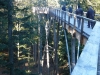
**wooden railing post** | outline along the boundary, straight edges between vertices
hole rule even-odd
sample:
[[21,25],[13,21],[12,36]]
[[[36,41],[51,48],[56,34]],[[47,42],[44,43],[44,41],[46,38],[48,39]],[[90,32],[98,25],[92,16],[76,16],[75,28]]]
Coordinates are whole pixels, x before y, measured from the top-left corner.
[[62,25],[63,15],[63,11],[61,11],[61,23]]

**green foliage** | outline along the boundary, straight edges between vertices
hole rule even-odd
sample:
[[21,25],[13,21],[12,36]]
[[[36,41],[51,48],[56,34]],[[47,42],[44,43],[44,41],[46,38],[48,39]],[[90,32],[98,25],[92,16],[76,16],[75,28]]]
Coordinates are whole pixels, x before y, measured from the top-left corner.
[[[38,35],[38,21],[37,16],[39,15],[33,15],[31,5],[37,4],[34,6],[47,6],[47,3],[46,0],[38,2],[36,1],[38,0],[34,0],[34,4],[32,4],[33,2],[26,0],[21,1],[23,2],[13,2],[13,15],[12,13],[13,19],[13,27],[12,32],[13,30],[12,36],[14,56],[14,69],[15,75],[27,75],[25,69],[21,69],[23,66],[28,60],[27,61],[30,52],[31,50],[31,46],[35,43],[36,43],[39,38],[40,37],[42,41],[42,45],[44,48],[45,44],[45,38],[46,40],[45,31],[45,24],[47,20],[46,17],[43,20],[43,16],[39,23],[41,26],[41,35],[43,36]],[[9,68],[13,65],[9,65],[8,60],[9,62],[8,43],[8,12],[7,1],[5,0],[0,0],[0,67],[4,69],[3,73],[9,73]],[[60,40],[58,53],[59,57],[59,63],[60,65],[64,65],[67,61],[66,46],[65,39],[63,31],[60,36]],[[60,5],[67,4],[65,5],[75,4],[75,2],[71,0],[67,0],[61,1],[61,0],[59,1]],[[52,28],[49,34],[50,34],[49,41],[49,45],[53,47],[54,41],[50,41],[53,40],[53,27],[50,28]],[[68,33],[67,32],[69,47],[69,52],[71,49],[71,38],[72,38],[70,34]],[[54,2],[51,2],[51,0],[48,1],[52,3],[49,3],[48,5],[52,4],[54,6],[58,3]],[[85,11],[85,8],[86,10],[85,4],[87,5],[85,1],[81,3],[83,6]],[[68,70],[68,68],[66,68],[65,67],[64,72]],[[19,52],[19,59],[18,56],[18,50]],[[98,8],[99,11],[99,6],[97,6]],[[79,47],[81,48],[82,47],[83,49],[83,46]],[[30,75],[32,75],[31,73]],[[34,73],[33,75],[35,75]]]
[[[20,61],[17,59],[21,58],[23,58],[23,59],[28,57],[28,52],[29,54],[31,47],[30,49],[31,45],[32,45],[36,42],[38,38],[37,38],[38,36],[37,31],[38,33],[37,18],[36,14],[35,17],[32,12],[30,3],[32,2],[29,1],[27,2],[26,0],[22,2],[17,3],[19,2],[12,2],[14,3],[13,6],[13,15],[12,13],[13,19],[13,25],[12,29],[13,27],[12,32],[13,30],[12,36],[14,56],[13,59],[14,57],[14,68],[16,67],[17,69],[13,70],[16,72],[16,75],[26,75],[25,70],[18,69],[19,68],[17,67],[22,67],[23,64],[25,64],[26,61],[25,61],[21,59]],[[8,56],[9,58],[8,47],[8,10],[7,8],[8,4],[6,0],[0,0],[0,37],[1,35],[0,40],[0,67],[1,69],[3,65],[4,72],[2,73],[6,73],[6,70],[9,74],[9,68],[12,66],[7,62],[9,61]],[[18,57],[18,50],[19,52],[19,58]],[[22,65],[20,65],[21,63]]]
[[8,62],[8,34],[7,29],[8,31],[8,24],[7,26],[8,21],[7,16],[8,16],[7,12],[8,13],[7,5],[8,7],[7,2],[6,0],[0,0],[0,68],[2,68],[4,69],[0,72],[4,73],[7,71],[3,72],[7,67],[6,65]]
[[9,74],[9,71],[7,70],[5,70],[1,73],[4,74]]
[[[59,54],[58,52],[59,56],[59,61],[61,65],[65,65],[63,64],[67,63],[68,59],[66,49],[66,45],[64,33],[63,31],[60,38],[59,49]],[[67,35],[68,45],[70,55],[71,53],[71,41],[72,37],[71,34],[66,31]]]
[[0,43],[0,51],[2,51],[8,48],[8,46],[6,44]]
[[15,74],[13,75],[27,75],[25,71],[26,70],[22,70],[17,68],[14,70]]
[[[62,66],[64,66],[66,64],[68,64],[68,56],[66,50],[66,44],[65,39],[64,32],[61,32],[60,35],[59,47],[58,54],[59,59],[58,57],[59,61],[59,67]],[[67,32],[67,31],[66,29],[66,33],[68,44],[68,46],[70,58],[73,58],[71,56],[71,44],[72,40],[71,42],[72,38],[72,35],[71,34]],[[65,67],[64,67],[62,71],[60,71],[64,74],[62,75],[69,75],[69,67],[67,66]],[[75,57],[77,57],[78,43],[78,41],[75,37],[75,42],[76,40],[75,45]],[[84,46],[84,45],[81,44],[80,46],[79,55],[80,55]],[[76,58],[75,58],[76,60],[78,59]],[[71,60],[72,59],[70,59],[70,60]]]

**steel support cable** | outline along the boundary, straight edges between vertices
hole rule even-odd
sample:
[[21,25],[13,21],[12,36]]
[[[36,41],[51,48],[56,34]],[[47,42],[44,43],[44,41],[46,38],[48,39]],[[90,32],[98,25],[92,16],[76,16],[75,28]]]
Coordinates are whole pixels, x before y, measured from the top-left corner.
[[65,37],[66,45],[66,49],[68,57],[68,61],[70,74],[71,75],[71,71],[70,58],[68,45],[67,37],[65,29],[63,29]]
[[78,42],[78,46],[77,57],[77,61],[79,57],[79,53],[80,45],[80,39]]

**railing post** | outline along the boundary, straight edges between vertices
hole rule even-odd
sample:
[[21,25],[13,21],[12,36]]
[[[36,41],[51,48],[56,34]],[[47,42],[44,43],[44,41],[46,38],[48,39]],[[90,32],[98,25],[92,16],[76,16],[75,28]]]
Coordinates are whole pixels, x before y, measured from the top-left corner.
[[66,19],[66,12],[64,12],[64,22]]
[[61,16],[62,15],[61,21],[62,19],[63,21],[63,9],[62,12]]
[[61,21],[62,18],[62,11],[60,11],[60,26],[61,24],[62,19]]
[[70,24],[70,13],[68,11],[68,24]]
[[74,13],[74,29],[76,25],[76,15]]
[[55,8],[54,18],[56,19],[56,10]]
[[81,31],[80,43],[83,44],[83,34],[84,22],[84,18],[82,16],[82,20]]
[[55,20],[57,20],[57,8],[56,11],[56,16]]
[[59,20],[58,20],[60,23],[60,9],[59,12]]
[[58,9],[57,10],[57,22],[59,20]]
[[61,11],[61,23],[62,25],[63,15],[63,11]]
[[63,11],[63,21],[65,21],[65,11]]
[[50,7],[49,8],[48,12],[49,16],[49,21],[51,18]]
[[58,13],[56,8],[56,22],[58,18]]
[[66,30],[66,13],[65,11],[64,20],[64,27]]

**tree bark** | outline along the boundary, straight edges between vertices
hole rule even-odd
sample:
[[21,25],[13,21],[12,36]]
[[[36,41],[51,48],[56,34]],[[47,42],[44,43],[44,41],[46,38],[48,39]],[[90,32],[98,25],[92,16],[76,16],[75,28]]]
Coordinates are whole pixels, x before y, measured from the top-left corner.
[[48,45],[48,41],[49,29],[49,19],[46,23],[45,29],[46,31],[46,50],[47,62],[47,67],[48,75],[49,75],[49,67],[50,69],[49,62],[49,52]]
[[59,75],[58,70],[58,59],[57,50],[58,44],[58,40],[59,30],[58,32],[59,26],[56,33],[55,21],[54,19],[53,27],[54,25],[53,29],[54,33],[54,45],[55,57],[55,73],[53,74],[58,75]]
[[37,44],[35,42],[35,54],[36,52],[35,57],[35,61],[37,64]]
[[12,24],[13,26],[12,17],[12,10],[13,12],[12,0],[8,0],[8,35],[9,41],[8,39],[9,52],[9,59],[10,71],[10,75],[14,75],[13,68],[13,55],[12,42]]
[[42,59],[42,38],[41,40],[42,35],[40,34],[42,34],[41,29],[41,24],[40,26],[41,17],[39,13],[38,18],[38,33],[39,37],[38,44],[38,67],[39,75],[42,75],[42,61],[41,63]]

